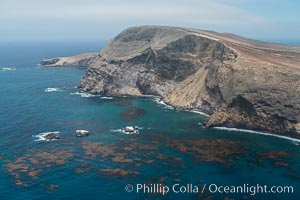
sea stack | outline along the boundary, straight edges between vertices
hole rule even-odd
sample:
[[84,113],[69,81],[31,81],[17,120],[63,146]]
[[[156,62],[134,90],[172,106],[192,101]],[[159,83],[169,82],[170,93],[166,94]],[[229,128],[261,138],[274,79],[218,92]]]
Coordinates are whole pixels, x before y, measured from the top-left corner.
[[300,138],[300,47],[268,43],[245,38],[231,34],[185,28],[154,26],[140,26],[126,29],[108,43],[101,52],[88,54],[66,58],[58,58],[42,63],[47,66],[48,62],[51,66],[80,66],[80,62],[84,67],[88,67],[86,72],[79,85],[82,91],[92,93],[101,93],[113,95],[132,95],[136,96],[151,95],[159,96],[165,102],[177,108],[192,110],[197,109],[210,115],[206,123],[206,127],[221,126],[268,131],[278,134]]

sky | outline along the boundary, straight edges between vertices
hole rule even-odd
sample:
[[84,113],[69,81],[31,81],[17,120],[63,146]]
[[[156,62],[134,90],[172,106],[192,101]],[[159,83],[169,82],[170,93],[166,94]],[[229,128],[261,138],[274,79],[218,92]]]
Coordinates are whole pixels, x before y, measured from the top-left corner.
[[255,39],[271,41],[300,41],[300,0],[147,0],[149,1],[141,0],[0,0],[0,41],[80,41],[107,40],[111,38],[127,27],[141,25],[163,25],[187,27],[231,33]]

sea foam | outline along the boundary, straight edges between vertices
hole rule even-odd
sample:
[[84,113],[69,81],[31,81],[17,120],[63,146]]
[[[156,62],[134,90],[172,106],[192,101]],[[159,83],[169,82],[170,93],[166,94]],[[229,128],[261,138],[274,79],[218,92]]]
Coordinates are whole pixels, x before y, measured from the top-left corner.
[[47,88],[43,91],[46,92],[54,92],[63,91],[59,88]]
[[209,117],[209,115],[203,112],[196,110],[191,110],[191,112],[199,114],[204,116]]
[[[51,141],[53,140],[49,140],[45,138],[45,136],[51,133],[59,134],[61,132],[57,131],[53,131],[49,132],[43,132],[36,135],[32,135],[33,138],[38,138],[33,141]],[[52,139],[55,140],[57,139]]]
[[[125,128],[120,128],[122,129],[111,129],[110,132],[114,132],[126,134],[126,135],[139,134],[139,132],[135,133],[130,133],[125,131]],[[137,130],[141,130],[145,128],[142,127],[134,126]]]
[[108,99],[109,100],[114,98],[112,97],[101,97],[101,99]]
[[271,136],[292,141],[293,144],[295,145],[299,145],[300,143],[300,139],[297,139],[285,136],[279,135],[274,134],[270,133],[257,131],[244,129],[233,128],[219,127],[213,127],[216,129],[230,131],[244,132],[256,134],[268,136]]
[[1,67],[1,71],[14,71],[17,69],[14,67]]
[[85,98],[92,97],[100,97],[101,99],[105,99],[109,100],[113,99],[113,97],[105,96],[97,95],[84,92],[76,92],[74,93],[70,93],[70,95],[78,95]]
[[154,101],[158,104],[164,107],[165,108],[170,109],[174,109],[174,107],[165,103],[164,101],[158,98],[155,98]]
[[73,93],[70,93],[70,95],[80,95],[80,96],[85,98],[92,97],[98,97],[101,95],[96,95],[88,93],[82,92],[77,92]]

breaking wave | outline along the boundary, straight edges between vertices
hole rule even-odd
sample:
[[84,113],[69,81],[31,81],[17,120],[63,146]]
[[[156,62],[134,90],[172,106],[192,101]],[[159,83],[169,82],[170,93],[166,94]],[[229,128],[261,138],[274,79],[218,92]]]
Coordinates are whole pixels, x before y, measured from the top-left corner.
[[113,99],[113,97],[105,96],[97,95],[84,92],[73,92],[75,93],[70,93],[70,95],[78,95],[85,98],[92,97],[100,97],[101,99],[105,99],[109,100]]
[[145,129],[142,127],[134,126],[134,127],[136,131],[137,132],[131,133],[132,132],[127,132],[126,133],[125,128],[117,129],[111,129],[110,132],[122,133],[127,135],[138,134],[139,134],[139,130]]
[[165,108],[170,109],[174,109],[174,107],[165,103],[165,102],[158,98],[155,98],[154,101],[158,104],[164,107]]
[[1,71],[14,71],[17,69],[14,67],[1,67]]
[[256,134],[268,136],[271,136],[292,141],[293,144],[298,145],[300,144],[300,139],[297,139],[285,136],[279,135],[274,134],[270,133],[257,131],[244,129],[233,128],[219,127],[213,127],[216,129],[230,131],[244,132]]
[[207,117],[209,117],[209,115],[203,112],[196,110],[191,110],[191,112],[195,113],[206,116]]
[[80,95],[80,96],[85,98],[92,97],[98,97],[101,95],[96,95],[88,93],[82,92],[77,92],[73,93],[70,93],[70,95]]
[[61,132],[57,131],[54,131],[50,132],[43,132],[36,135],[32,135],[33,138],[38,138],[33,141],[47,141],[58,140],[56,139],[49,140],[45,138],[45,136],[51,133],[59,134]]
[[47,88],[43,91],[46,92],[55,92],[62,91],[62,89],[58,88]]
[[101,97],[101,99],[108,99],[109,100],[114,98],[112,97]]

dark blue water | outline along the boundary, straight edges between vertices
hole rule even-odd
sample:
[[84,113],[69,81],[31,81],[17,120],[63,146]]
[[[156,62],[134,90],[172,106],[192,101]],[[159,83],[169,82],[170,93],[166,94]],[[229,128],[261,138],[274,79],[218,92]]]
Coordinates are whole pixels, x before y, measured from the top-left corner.
[[[235,131],[202,128],[201,123],[205,120],[205,116],[193,113],[169,109],[149,98],[114,97],[110,99],[104,99],[100,96],[92,97],[82,97],[76,94],[76,86],[84,73],[83,69],[69,68],[43,68],[35,66],[41,59],[57,56],[67,56],[90,51],[99,51],[104,43],[100,42],[83,43],[0,44],[0,160],[1,164],[0,187],[0,199],[120,199],[223,199],[227,198],[238,199],[300,199],[300,147],[298,142],[264,135]],[[209,184],[233,186],[244,185],[293,186],[294,194],[256,194],[211,193],[207,188]],[[171,191],[167,195],[136,193],[136,184],[160,184],[171,188],[175,184],[200,186],[207,184],[203,194],[187,193],[177,194]],[[34,135],[58,130],[62,139],[53,141],[36,141]],[[130,125],[142,127],[139,135],[129,135],[110,131]],[[88,129],[91,133],[88,137],[78,138],[74,136],[75,129]],[[132,184],[135,190],[129,193],[123,188],[128,184]],[[46,88],[56,88],[57,91],[45,92]],[[8,67],[16,70],[7,70]]]

